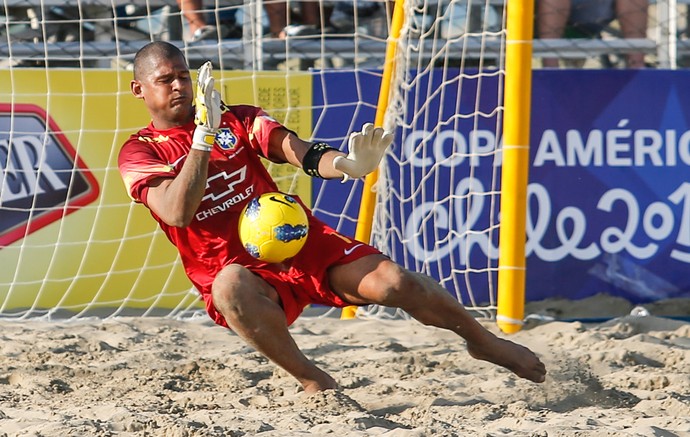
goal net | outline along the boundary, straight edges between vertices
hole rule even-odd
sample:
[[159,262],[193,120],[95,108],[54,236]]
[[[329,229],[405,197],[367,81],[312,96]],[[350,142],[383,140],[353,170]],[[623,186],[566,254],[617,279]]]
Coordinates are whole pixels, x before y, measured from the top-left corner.
[[[168,40],[182,48],[192,69],[211,59],[218,87],[225,102],[257,104],[304,138],[323,141],[345,150],[348,134],[376,118],[388,42],[396,43],[395,68],[383,125],[396,133],[395,143],[384,160],[375,193],[371,242],[403,266],[432,275],[465,305],[490,312],[494,308],[498,249],[498,203],[505,41],[505,2],[500,0],[406,0],[400,39],[388,40],[392,3],[378,0],[288,2],[262,1],[204,1],[201,12],[207,26],[194,33],[197,24],[171,0],[149,0],[132,5],[108,0],[62,2],[31,0],[4,4],[0,43],[3,61],[0,70],[0,314],[1,318],[111,316],[135,314],[189,317],[204,313],[196,292],[185,277],[177,254],[143,206],[130,202],[117,169],[117,152],[127,137],[150,122],[144,106],[130,94],[131,63],[137,50],[151,40]],[[313,180],[285,166],[269,165],[282,190],[300,195],[321,219],[347,235],[355,235],[363,189],[362,181],[345,182]]]

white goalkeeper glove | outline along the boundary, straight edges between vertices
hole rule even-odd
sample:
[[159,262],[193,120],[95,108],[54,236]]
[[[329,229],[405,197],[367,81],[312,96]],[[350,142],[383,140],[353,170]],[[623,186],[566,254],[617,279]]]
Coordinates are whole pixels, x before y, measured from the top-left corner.
[[193,135],[192,148],[209,152],[212,150],[216,133],[220,125],[221,112],[220,103],[221,102],[220,95],[214,88],[215,81],[212,75],[212,65],[209,60],[199,68],[197,81],[195,103],[196,110],[195,117],[195,123],[197,126]]
[[378,166],[386,150],[393,140],[394,136],[380,127],[375,127],[372,123],[367,123],[363,125],[361,132],[354,132],[350,134],[348,145],[349,154],[345,157],[339,156],[333,159],[333,164],[334,168],[344,173],[343,183],[350,178],[355,179],[360,178],[374,171]]

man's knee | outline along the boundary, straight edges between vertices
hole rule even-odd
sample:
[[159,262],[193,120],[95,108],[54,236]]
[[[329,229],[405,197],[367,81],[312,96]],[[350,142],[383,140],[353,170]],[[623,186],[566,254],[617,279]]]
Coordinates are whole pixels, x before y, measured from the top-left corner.
[[241,312],[241,307],[245,301],[267,286],[263,280],[244,267],[236,264],[232,264],[223,268],[215,278],[212,287],[212,295],[214,304],[219,311],[224,314],[228,311],[237,312]]
[[420,282],[414,273],[393,262],[385,262],[378,266],[372,282],[376,290],[375,293],[378,297],[379,303],[384,305],[397,307],[405,303],[410,299],[419,294],[423,289]]

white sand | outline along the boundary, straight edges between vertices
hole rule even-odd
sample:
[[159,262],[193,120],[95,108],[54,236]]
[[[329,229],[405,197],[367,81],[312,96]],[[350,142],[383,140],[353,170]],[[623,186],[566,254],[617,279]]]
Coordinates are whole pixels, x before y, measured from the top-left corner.
[[[546,364],[549,373],[543,385],[519,379],[502,368],[470,358],[462,340],[452,334],[405,320],[351,320],[300,318],[291,330],[305,353],[337,379],[343,388],[340,392],[329,391],[306,398],[297,391],[297,382],[244,344],[237,336],[206,321],[129,318],[68,322],[0,321],[0,436],[300,436],[305,435],[362,436],[690,436],[690,323],[667,318],[627,316],[596,324],[576,322],[533,323],[510,338],[535,350]],[[544,312],[568,312],[563,302],[551,302],[539,308]]]

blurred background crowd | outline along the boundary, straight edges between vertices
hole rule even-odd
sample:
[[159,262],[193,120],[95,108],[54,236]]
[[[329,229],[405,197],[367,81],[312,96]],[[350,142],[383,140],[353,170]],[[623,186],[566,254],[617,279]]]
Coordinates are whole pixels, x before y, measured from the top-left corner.
[[[389,0],[309,0],[288,2],[280,0],[249,1],[157,0],[134,3],[100,0],[23,0],[5,3],[1,43],[54,43],[80,41],[145,41],[157,39],[177,41],[189,47],[233,41],[248,43],[277,41],[291,39],[307,43],[311,41],[357,38],[385,41],[394,3]],[[535,68],[627,68],[668,67],[667,62],[658,60],[656,48],[662,35],[683,42],[687,33],[687,0],[677,0],[672,3],[674,10],[668,10],[669,0],[660,1],[652,0],[535,0]],[[505,0],[408,0],[406,7],[411,8],[411,32],[421,38],[461,39],[481,32],[501,32],[507,6]],[[683,56],[673,60],[683,67]]]

